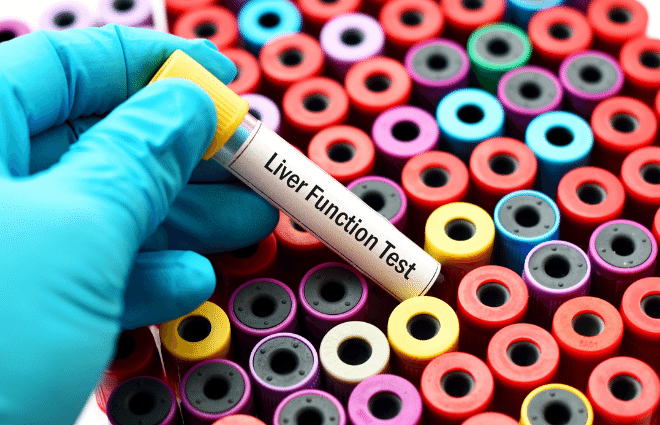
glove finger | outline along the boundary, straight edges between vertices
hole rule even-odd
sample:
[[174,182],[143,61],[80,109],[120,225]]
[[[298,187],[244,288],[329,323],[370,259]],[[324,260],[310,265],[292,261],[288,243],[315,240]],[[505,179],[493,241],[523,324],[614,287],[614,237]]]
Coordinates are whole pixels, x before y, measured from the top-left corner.
[[48,185],[56,184],[85,197],[87,204],[84,208],[91,208],[101,216],[107,229],[126,252],[136,252],[146,237],[152,234],[167,215],[172,202],[189,178],[193,168],[198,163],[214,135],[217,123],[215,108],[209,96],[193,82],[180,79],[168,79],[148,86],[119,107],[83,135],[60,160],[58,164],[38,176],[45,179]]
[[122,327],[126,329],[132,329],[173,320],[194,310],[211,296],[215,288],[215,276],[214,271],[209,260],[198,254],[188,251],[157,251],[141,253],[137,255],[134,267],[130,275],[125,294],[125,309],[122,319]]
[[171,206],[169,215],[156,233],[146,241],[142,248],[148,250],[162,249],[179,250],[190,250],[202,253],[214,253],[237,249],[253,244],[263,239],[273,232],[279,220],[279,211],[250,189],[241,183],[227,183],[223,184],[189,185],[179,195]]

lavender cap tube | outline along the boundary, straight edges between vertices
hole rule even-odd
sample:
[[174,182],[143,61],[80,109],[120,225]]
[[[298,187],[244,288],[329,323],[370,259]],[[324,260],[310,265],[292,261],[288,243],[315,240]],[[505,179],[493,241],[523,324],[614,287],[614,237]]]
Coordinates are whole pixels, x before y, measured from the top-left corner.
[[575,112],[588,120],[596,105],[603,100],[617,95],[622,89],[624,82],[624,74],[616,59],[609,55],[600,51],[588,50],[573,54],[565,59],[561,64],[559,70],[559,78],[565,90],[569,103]]
[[27,34],[31,32],[31,30],[27,23],[17,19],[0,19],[0,42],[8,41],[19,36]]
[[369,15],[358,13],[350,13],[337,16],[324,24],[321,30],[319,38],[320,44],[331,68],[342,80],[348,70],[353,64],[375,56],[382,55],[384,51],[385,35],[378,21]]
[[256,345],[251,353],[249,365],[250,375],[254,383],[254,392],[259,401],[263,420],[270,423],[277,407],[282,400],[290,394],[303,389],[320,389],[320,376],[318,354],[310,342],[301,336],[290,333],[278,333],[265,338]]
[[85,28],[93,26],[94,22],[91,13],[87,7],[82,3],[74,1],[63,1],[52,5],[44,10],[39,20],[39,28],[45,30],[62,30],[76,28]]
[[307,337],[315,347],[319,347],[323,338],[328,331],[336,325],[350,320],[359,321],[366,320],[368,291],[365,278],[348,265],[337,262],[330,262],[321,264],[311,269],[303,276],[299,289],[299,299],[304,315],[304,323]]
[[[387,374],[383,374],[368,378],[356,386],[349,399],[347,411],[350,422],[354,425],[386,425],[390,424],[405,425],[417,425],[421,422],[422,410],[422,400],[420,394],[413,384],[401,377]],[[384,416],[389,416],[389,419],[378,419]],[[383,415],[383,410],[387,410],[388,415]]]
[[[355,180],[346,187],[359,197],[368,205],[385,217],[389,221],[399,230],[404,231],[407,218],[407,199],[401,187],[393,181],[387,178],[376,176],[366,176]],[[347,232],[352,233],[350,227]],[[364,242],[368,244],[368,239]]]
[[506,72],[498,83],[497,96],[505,110],[511,136],[520,140],[524,140],[526,128],[533,118],[544,113],[560,109],[563,97],[563,91],[560,81],[549,71],[543,68],[535,66],[525,66]]
[[341,404],[335,397],[328,393],[320,390],[301,390],[286,397],[278,406],[275,412],[273,423],[275,425],[291,425],[311,423],[322,425],[346,425],[346,414],[344,408]]
[[399,106],[387,110],[379,115],[374,122],[372,129],[372,138],[378,153],[382,168],[391,179],[400,180],[403,167],[410,158],[431,150],[437,147],[440,135],[440,131],[434,116],[422,109],[412,106]]
[[592,276],[591,295],[604,299],[619,309],[624,292],[631,284],[640,279],[653,276],[656,268],[657,250],[657,242],[649,230],[635,222],[621,219],[607,222],[601,225],[593,232],[589,242],[588,254],[592,265]]
[[[138,423],[145,425],[179,425],[179,413],[174,392],[165,382],[156,378],[143,376],[131,379],[118,386],[110,395],[107,406],[107,415],[111,425],[134,425]],[[155,401],[149,410],[141,409],[137,412],[131,406],[139,405],[143,407],[141,402],[146,396]]]
[[443,39],[433,39],[414,45],[407,53],[404,59],[404,65],[413,82],[414,98],[417,103],[428,111],[434,112],[439,102],[446,94],[458,89],[467,87],[470,64],[468,56],[464,48],[454,41]]
[[231,361],[223,359],[212,359],[197,364],[186,373],[180,385],[181,406],[186,425],[209,425],[223,417],[235,414],[249,414],[252,410],[252,400],[250,379],[246,371],[237,364]]
[[228,307],[228,314],[232,327],[232,333],[235,357],[240,364],[247,366],[248,356],[252,349],[261,339],[274,333],[287,332],[296,333],[298,329],[297,316],[297,303],[295,295],[288,286],[277,280],[268,278],[257,278],[240,285],[231,295]]
[[100,0],[98,5],[100,13],[99,18],[102,24],[114,23],[127,26],[138,26],[149,25],[153,23],[152,8],[149,0]]
[[527,286],[529,294],[528,313],[528,321],[550,331],[554,314],[561,304],[572,298],[589,294],[591,270],[590,262],[586,254],[577,246],[571,243],[563,241],[548,241],[538,245],[530,251],[526,258],[522,277]]
[[279,134],[281,122],[281,114],[277,104],[267,97],[259,94],[251,93],[240,96],[248,102],[249,106],[249,113],[260,121],[274,132]]

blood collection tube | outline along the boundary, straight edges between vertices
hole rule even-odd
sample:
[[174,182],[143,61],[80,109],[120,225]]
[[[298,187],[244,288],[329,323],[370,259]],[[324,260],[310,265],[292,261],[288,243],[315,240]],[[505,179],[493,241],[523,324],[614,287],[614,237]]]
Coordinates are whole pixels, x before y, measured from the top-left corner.
[[221,419],[213,423],[212,425],[267,425],[257,418],[253,416],[241,414],[237,414],[235,415],[231,415]]
[[613,220],[602,224],[593,233],[590,239],[588,252],[592,267],[592,279],[591,294],[607,301],[618,308],[625,290],[633,283],[640,279],[653,276],[656,268],[657,248],[657,242],[649,230],[635,222],[627,220]]
[[471,34],[468,40],[467,49],[476,78],[481,86],[490,93],[495,94],[499,80],[509,70],[523,66],[529,61],[532,51],[532,46],[525,32],[515,25],[500,23],[481,27]]
[[479,143],[488,139],[504,135],[505,112],[502,106],[495,96],[481,89],[467,88],[454,91],[443,98],[438,105],[436,112],[436,117],[444,143],[449,151],[467,163],[472,152]]
[[589,292],[591,268],[587,255],[577,246],[568,242],[560,241],[549,241],[537,245],[527,256],[522,277],[527,285],[529,293],[528,312],[528,322],[541,326],[547,330],[551,329],[553,317],[557,309],[568,300],[573,298],[587,295]]
[[554,382],[559,368],[560,358],[560,351],[557,343],[549,332],[535,325],[527,323],[520,323],[510,325],[498,331],[492,338],[488,346],[487,363],[493,375],[495,382],[495,392],[492,406],[498,411],[514,417],[520,415],[522,403],[528,394],[537,387]]
[[451,35],[451,38],[464,45],[465,45],[470,34],[478,28],[487,24],[501,22],[505,14],[506,0],[444,0],[441,4],[442,10],[445,17],[447,29],[446,33]]
[[347,410],[350,422],[354,425],[367,425],[383,423],[395,423],[399,425],[420,425],[422,421],[422,412],[423,406],[421,397],[414,385],[402,377],[388,374],[383,374],[367,378],[355,387],[349,398]]
[[376,118],[372,127],[372,137],[379,156],[380,168],[385,175],[396,181],[400,181],[404,165],[412,158],[423,153],[436,149],[439,142],[440,133],[434,116],[420,108],[412,106],[398,106],[385,111]]
[[394,107],[407,104],[410,98],[412,89],[412,82],[403,65],[396,60],[386,57],[373,57],[357,63],[350,68],[346,74],[344,85],[353,109],[352,120],[355,125],[366,131],[370,131],[376,117],[383,112]]
[[228,300],[237,287],[247,281],[252,279],[264,277],[271,277],[275,269],[277,260],[277,244],[275,236],[272,234],[255,244],[236,250],[208,256],[217,275],[224,276],[227,281],[225,286],[221,287],[217,287],[212,299],[223,299]]
[[279,133],[281,122],[281,115],[278,107],[276,103],[268,97],[259,94],[251,93],[240,96],[248,102],[249,106],[249,113],[260,121],[275,133]]
[[266,278],[258,278],[246,282],[236,289],[229,300],[228,314],[233,330],[233,336],[234,356],[240,365],[247,367],[249,354],[257,343],[265,337],[274,333],[285,332],[297,332],[298,328],[296,296],[290,288],[278,280]]
[[587,17],[594,34],[594,47],[617,57],[621,48],[628,40],[632,40],[645,35],[648,24],[648,13],[643,4],[635,0],[593,0],[588,8]]
[[[462,425],[516,425],[519,423],[511,417],[500,413],[494,412],[485,412],[472,416],[468,420],[464,421]],[[516,412],[517,417],[518,412]]]
[[443,265],[443,273],[445,280],[442,285],[436,285],[432,290],[434,295],[446,302],[451,306],[456,306],[459,283],[468,272],[479,267],[490,264],[491,260],[495,235],[495,227],[492,219],[486,211],[473,204],[461,202],[454,202],[440,207],[431,214],[426,223],[424,249]]
[[254,386],[254,395],[258,398],[261,409],[261,417],[270,424],[278,404],[290,394],[300,390],[320,388],[320,378],[317,352],[308,340],[298,335],[291,333],[276,333],[262,339],[254,348],[250,356],[249,369]]
[[649,105],[653,105],[657,91],[660,87],[660,40],[642,37],[628,41],[624,44],[621,50],[619,58],[626,80],[626,90],[629,95],[646,103]]
[[[365,203],[384,217],[393,225],[401,231],[405,231],[407,220],[407,199],[401,187],[392,180],[382,177],[372,175],[363,177],[353,181],[346,187],[352,192],[365,202]],[[366,247],[378,242],[371,238],[367,238],[366,233],[360,236],[356,233],[355,237],[363,240]],[[387,257],[388,264],[399,262],[399,255],[395,253],[395,256]]]
[[219,359],[213,359],[199,363],[188,371],[181,382],[180,390],[181,408],[186,425],[209,425],[221,418],[235,414],[248,414],[253,412],[251,385],[249,377],[245,370],[240,366],[232,361]]
[[451,40],[445,39],[432,39],[417,44],[411,47],[406,54],[403,62],[413,83],[413,98],[416,103],[430,112],[434,112],[440,100],[447,94],[455,90],[467,87],[470,62],[464,47]]
[[558,308],[554,316],[552,326],[552,333],[559,346],[561,353],[560,368],[558,374],[558,381],[570,385],[582,391],[586,391],[588,379],[594,367],[604,360],[619,354],[624,329],[621,317],[617,310],[607,301],[593,297],[581,296],[567,301]]
[[586,252],[589,248],[589,239],[596,228],[605,222],[619,218],[623,212],[625,197],[623,186],[614,174],[597,167],[580,167],[566,173],[560,180],[557,191],[557,204],[561,214],[560,235],[561,239],[575,244]]
[[378,21],[371,16],[360,13],[350,13],[337,16],[330,20],[322,27],[319,37],[320,44],[326,56],[331,71],[342,80],[351,66],[354,64],[384,53],[385,41],[385,35]]
[[525,321],[526,315],[528,294],[527,287],[518,274],[509,269],[498,266],[491,265],[477,268],[468,273],[462,280],[458,289],[457,315],[461,326],[459,340],[461,351],[474,355],[485,361],[489,342],[495,333],[506,326]]
[[522,406],[521,413],[520,425],[552,425],[564,422],[573,425],[594,425],[594,417],[593,410],[589,401],[585,395],[573,387],[563,384],[553,383],[541,386],[532,391],[525,399]]
[[131,26],[135,27],[142,26],[153,25],[152,6],[148,0],[98,0],[99,20],[101,25],[109,24],[113,23],[126,26]]
[[234,80],[227,85],[231,90],[240,95],[250,93],[254,93],[258,92],[261,81],[261,73],[258,62],[252,54],[242,49],[232,48],[221,52],[234,63],[237,69],[237,74]]
[[217,6],[210,7],[193,10],[185,13],[177,19],[172,32],[173,34],[187,39],[204,38],[212,42],[220,51],[224,51],[235,46],[238,40],[238,28],[236,19],[232,12],[225,8]]
[[655,372],[645,362],[629,357],[614,357],[600,363],[593,371],[589,378],[586,394],[592,405],[596,422],[605,425],[651,425],[654,415],[660,403],[660,380]]
[[288,87],[296,82],[321,75],[325,62],[323,52],[318,41],[309,35],[301,33],[280,36],[264,45],[259,54],[259,65],[262,71],[267,92],[274,100],[279,101]]
[[418,386],[425,367],[435,358],[445,353],[458,350],[459,323],[456,314],[447,303],[434,297],[425,296],[412,298],[403,302],[396,307],[389,317],[387,331],[388,339],[394,355],[392,361],[394,372],[407,379],[414,384]]
[[625,328],[624,339],[622,345],[622,355],[633,357],[643,361],[653,368],[656,373],[660,375],[660,278],[654,277],[641,279],[630,286],[624,294],[620,309]]
[[45,9],[40,16],[39,21],[39,29],[48,30],[55,30],[59,31],[67,29],[78,28],[85,28],[93,26],[94,22],[92,14],[85,4],[78,1],[65,0],[53,4]]
[[362,0],[336,0],[331,2],[327,2],[322,0],[298,0],[296,3],[303,17],[305,31],[318,39],[321,29],[325,23],[333,18],[342,14],[353,13],[358,12],[363,2]]
[[[188,12],[213,6],[216,4],[216,0],[165,0],[164,2],[170,24],[174,22],[179,16]],[[231,10],[236,11],[236,8]]]
[[654,215],[660,206],[660,155],[660,147],[654,146],[649,146],[637,150],[627,156],[622,164],[620,177],[626,193],[626,205],[624,209],[624,217],[637,222],[648,228],[652,228]]
[[529,190],[523,190],[510,193],[502,198],[498,203],[493,214],[496,231],[496,261],[501,265],[511,269],[518,274],[522,273],[527,255],[532,249],[540,243],[558,239],[560,218],[560,212],[553,200],[540,192]]
[[161,351],[166,373],[169,381],[173,388],[178,392],[179,385],[186,372],[194,365],[204,360],[215,358],[223,359],[230,356],[231,340],[229,319],[224,311],[216,305],[207,301],[190,313],[172,321],[161,324],[159,329],[160,333]]
[[524,66],[512,70],[503,75],[498,84],[497,95],[498,99],[503,106],[508,120],[508,132],[514,139],[524,140],[526,128],[533,118],[544,113],[560,109],[563,98],[563,89],[557,77],[549,71],[537,66]]
[[636,149],[653,144],[656,138],[658,128],[657,119],[651,108],[639,100],[628,97],[618,96],[603,101],[595,108],[591,117],[591,127],[594,133],[595,143],[592,155],[592,165],[601,167],[617,175],[620,173],[622,163],[624,158]]
[[162,379],[164,375],[153,334],[147,326],[131,330],[123,330],[118,339],[115,354],[111,364],[104,373],[102,380],[95,391],[96,400],[100,409],[105,413],[107,401],[112,391],[124,381],[139,376],[150,376]]
[[459,352],[454,353],[447,353],[432,360],[424,370],[421,380],[420,389],[426,412],[429,418],[438,423],[449,425],[459,425],[472,416],[487,410],[492,401],[494,389],[494,379],[489,369],[483,361],[470,354]]
[[467,195],[469,183],[469,177],[467,168],[461,160],[449,153],[437,151],[429,151],[410,159],[403,168],[401,176],[401,184],[409,203],[409,213],[410,217],[408,231],[412,239],[419,245],[423,245],[425,228],[428,217],[437,208],[448,203],[464,201]]
[[282,108],[287,129],[283,132],[289,139],[290,143],[306,151],[312,137],[321,130],[333,125],[343,124],[348,117],[349,109],[349,99],[343,87],[335,81],[325,77],[313,77],[293,84],[285,91],[282,102]]
[[265,44],[272,39],[284,34],[297,33],[301,31],[302,23],[302,18],[298,9],[293,3],[287,1],[269,0],[249,0],[241,8],[237,18],[238,28],[246,48],[251,52],[256,55]]
[[533,189],[537,171],[537,160],[532,151],[523,143],[514,139],[503,137],[496,137],[479,143],[470,156],[469,168],[472,185],[472,199],[474,203],[482,208],[492,215],[499,200],[509,193],[520,190]]
[[589,125],[584,119],[571,113],[562,111],[554,111],[539,116],[531,121],[527,129],[525,138],[527,146],[532,150],[537,158],[538,166],[536,184],[536,189],[555,199],[559,182],[564,175],[573,169],[588,165],[593,144],[593,134]]
[[310,142],[307,155],[316,164],[338,181],[345,185],[357,179],[373,173],[375,169],[375,157],[376,153],[373,141],[364,131],[352,126],[336,125],[319,131]]
[[298,293],[303,315],[303,324],[308,339],[315,347],[319,347],[323,338],[328,331],[338,324],[347,321],[358,321],[365,320],[367,315],[367,309],[368,289],[366,280],[353,268],[345,264],[337,262],[327,262],[319,265],[311,269],[303,276]]
[[108,400],[108,409],[107,414],[110,425],[132,425],[136,424],[149,425],[180,425],[180,415],[175,394],[171,388],[162,380],[152,377],[135,377],[123,383],[114,390]]
[[5,19],[0,19],[0,43],[4,42],[29,33],[32,32],[28,24],[18,19]]
[[617,95],[623,87],[624,79],[623,71],[615,58],[603,52],[592,50],[576,52],[564,59],[559,68],[559,78],[566,92],[567,102],[573,111],[586,119],[589,118],[597,104],[604,100]]
[[530,20],[534,15],[546,10],[563,4],[564,0],[507,0],[507,20],[524,29],[527,29]]
[[325,380],[325,389],[336,397],[344,405],[348,404],[349,397],[355,386],[369,377],[389,372],[390,347],[385,334],[372,324],[359,321],[349,321],[337,325],[324,335],[319,351],[319,356]]
[[313,389],[301,390],[291,394],[281,401],[275,412],[273,420],[273,425],[304,425],[308,424],[329,425],[346,425],[346,413],[344,408],[336,398],[330,394],[324,391]]
[[[402,300],[425,294],[440,276],[440,264],[401,233],[380,214],[375,211],[313,163],[297,149],[289,144],[247,113],[249,107],[246,101],[240,98],[182,51],[177,51],[168,60],[151,81],[156,81],[166,78],[181,77],[192,81],[213,94],[219,125],[210,147],[204,156],[222,165],[247,185],[296,221],[332,249],[369,279],[377,283],[395,299]],[[291,94],[292,87],[286,92]]]
[[558,6],[538,12],[529,20],[528,35],[533,47],[532,60],[554,72],[558,70],[561,63],[565,58],[575,53],[589,49],[593,40],[593,34],[590,26],[584,14],[570,7]]
[[312,234],[300,226],[284,213],[280,211],[280,219],[277,226],[274,231],[278,246],[278,270],[277,274],[296,294],[301,279],[308,270],[322,262],[326,262],[333,261],[338,259],[335,254]]
[[413,45],[440,36],[444,26],[444,18],[438,3],[431,0],[393,0],[385,3],[379,14],[379,21],[386,36],[388,56],[392,57],[402,61],[406,53]]

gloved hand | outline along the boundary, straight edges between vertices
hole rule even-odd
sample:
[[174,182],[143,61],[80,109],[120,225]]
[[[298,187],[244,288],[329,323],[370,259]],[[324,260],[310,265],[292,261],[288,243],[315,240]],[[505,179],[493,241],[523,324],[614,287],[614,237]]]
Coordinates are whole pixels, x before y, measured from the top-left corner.
[[[72,424],[112,356],[119,330],[171,320],[193,310],[213,293],[215,276],[208,260],[191,251],[157,251],[138,253],[148,239],[151,248],[190,249],[209,252],[249,245],[270,234],[278,219],[277,211],[252,192],[237,184],[185,185],[214,135],[217,117],[209,96],[191,82],[172,78],[142,88],[174,49],[182,49],[226,83],[235,75],[235,67],[207,41],[188,41],[152,31],[109,26],[99,29],[33,33],[0,45],[0,326],[0,424]],[[30,152],[43,154],[40,161],[30,160]],[[83,118],[110,113],[105,119]],[[184,187],[174,209],[169,208]]]

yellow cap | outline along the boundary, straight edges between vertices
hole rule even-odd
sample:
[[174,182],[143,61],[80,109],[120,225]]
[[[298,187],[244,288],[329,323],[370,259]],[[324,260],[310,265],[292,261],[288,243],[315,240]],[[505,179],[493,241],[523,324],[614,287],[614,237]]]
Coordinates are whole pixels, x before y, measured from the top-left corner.
[[249,108],[248,102],[240,97],[193,59],[182,51],[177,49],[167,60],[149,83],[167,78],[182,78],[194,82],[207,92],[212,99],[217,111],[218,123],[214,138],[203,157],[206,160],[211,158],[224,144],[236,130],[248,112]]
[[[552,383],[538,387],[528,394],[524,400],[521,409],[521,414],[520,425],[532,425],[536,422],[534,417],[531,421],[529,416],[535,416],[535,412],[530,412],[529,409],[533,399],[541,394],[547,392],[549,397],[544,397],[541,403],[536,403],[535,409],[541,407],[545,410],[554,406],[558,409],[566,410],[573,420],[571,423],[583,425],[593,425],[594,421],[594,413],[590,402],[586,396],[581,392],[573,387],[563,384]],[[577,406],[575,402],[566,401],[566,396],[561,391],[567,392],[571,396],[576,398],[584,404],[584,408]],[[571,411],[573,409],[578,411]]]

